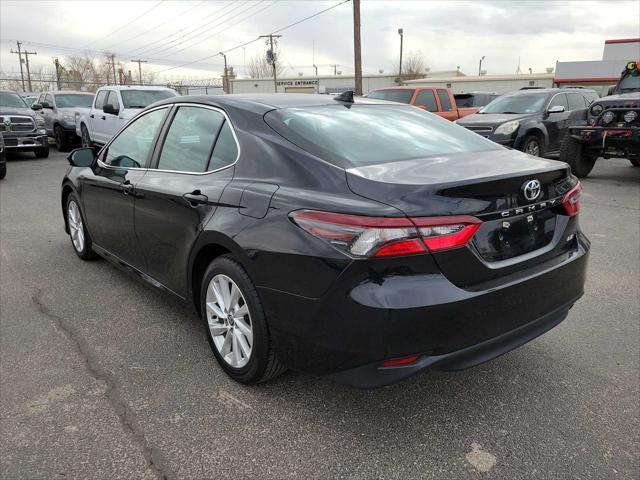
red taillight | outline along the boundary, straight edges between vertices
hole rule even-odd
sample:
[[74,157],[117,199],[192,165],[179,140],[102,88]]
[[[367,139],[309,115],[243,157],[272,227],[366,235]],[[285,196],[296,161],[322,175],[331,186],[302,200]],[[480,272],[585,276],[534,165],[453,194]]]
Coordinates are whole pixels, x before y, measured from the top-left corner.
[[428,250],[435,251],[463,246],[469,241],[480,226],[480,220],[470,216],[406,218],[402,217],[371,217],[307,210],[291,212],[291,219],[299,226],[315,236],[327,241],[343,252],[355,257],[384,257],[408,255],[424,253]]
[[378,368],[385,368],[401,366],[409,365],[414,363],[418,360],[418,356],[409,356],[406,357],[390,360],[385,361],[380,364]]
[[573,216],[577,215],[580,209],[580,199],[582,188],[580,181],[570,191],[566,193],[563,199],[563,205],[568,216],[572,217]]

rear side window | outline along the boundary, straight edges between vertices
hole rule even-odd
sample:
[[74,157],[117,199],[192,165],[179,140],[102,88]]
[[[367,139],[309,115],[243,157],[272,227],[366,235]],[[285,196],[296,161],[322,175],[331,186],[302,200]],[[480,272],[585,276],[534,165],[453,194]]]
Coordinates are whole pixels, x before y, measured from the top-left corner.
[[500,146],[472,132],[449,121],[416,108],[400,105],[354,105],[348,107],[337,105],[273,110],[265,115],[265,122],[286,139],[314,155],[343,168],[349,168],[461,152],[501,150]]
[[367,97],[370,98],[391,101],[402,103],[409,104],[414,93],[414,89],[385,89],[371,92]]
[[209,170],[208,165],[214,149],[214,143],[225,120],[224,115],[217,111],[205,108],[186,106],[178,108],[165,139],[157,168],[163,170],[199,173]]
[[451,111],[452,109],[452,105],[447,91],[442,89],[438,89],[437,92],[443,112]]
[[238,154],[238,148],[232,131],[229,123],[225,121],[219,134],[214,147],[213,153],[208,170],[216,170],[230,165],[236,161]]
[[95,108],[98,109],[102,109],[105,103],[105,101],[109,92],[108,90],[101,90],[97,95],[95,103]]
[[425,107],[427,111],[434,112],[438,111],[434,93],[432,90],[420,90],[417,95],[416,99],[414,103],[417,106],[421,106]]

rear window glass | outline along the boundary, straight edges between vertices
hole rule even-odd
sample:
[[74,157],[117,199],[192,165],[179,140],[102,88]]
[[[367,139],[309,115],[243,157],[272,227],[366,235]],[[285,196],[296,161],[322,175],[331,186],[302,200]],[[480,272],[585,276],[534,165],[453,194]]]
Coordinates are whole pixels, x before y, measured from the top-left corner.
[[121,95],[125,108],[144,108],[158,101],[178,95],[172,90],[121,90]]
[[346,106],[339,105],[301,108],[290,108],[271,111],[265,117],[266,122],[282,136],[306,151],[343,168],[362,166],[461,152],[499,150],[504,148],[468,130],[438,116],[413,107],[388,105],[356,105]]
[[366,96],[370,98],[391,101],[409,104],[413,95],[414,91],[413,89],[388,89],[384,90],[380,90],[371,92]]

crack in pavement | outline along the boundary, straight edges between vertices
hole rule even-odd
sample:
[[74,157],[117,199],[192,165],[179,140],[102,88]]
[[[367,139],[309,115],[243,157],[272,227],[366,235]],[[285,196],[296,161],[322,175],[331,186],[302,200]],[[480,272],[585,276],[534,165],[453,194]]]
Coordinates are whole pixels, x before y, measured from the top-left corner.
[[133,437],[134,441],[141,446],[146,462],[160,480],[172,480],[177,477],[170,469],[167,461],[159,450],[149,444],[142,428],[139,423],[135,414],[123,399],[120,386],[114,377],[101,366],[91,353],[87,343],[76,329],[61,317],[52,312],[43,300],[44,289],[36,288],[32,296],[32,301],[38,311],[53,321],[56,326],[68,339],[77,353],[84,361],[90,375],[97,380],[105,383],[107,388],[105,395],[107,400],[114,410],[124,430]]

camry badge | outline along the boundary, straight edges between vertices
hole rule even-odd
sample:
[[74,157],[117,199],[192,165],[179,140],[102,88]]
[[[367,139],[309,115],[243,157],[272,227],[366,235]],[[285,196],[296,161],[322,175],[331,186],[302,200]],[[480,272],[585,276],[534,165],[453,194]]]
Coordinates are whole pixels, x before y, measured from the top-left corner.
[[527,200],[532,201],[536,200],[539,196],[541,192],[541,186],[539,180],[533,179],[526,182],[522,187],[523,192],[524,196]]

